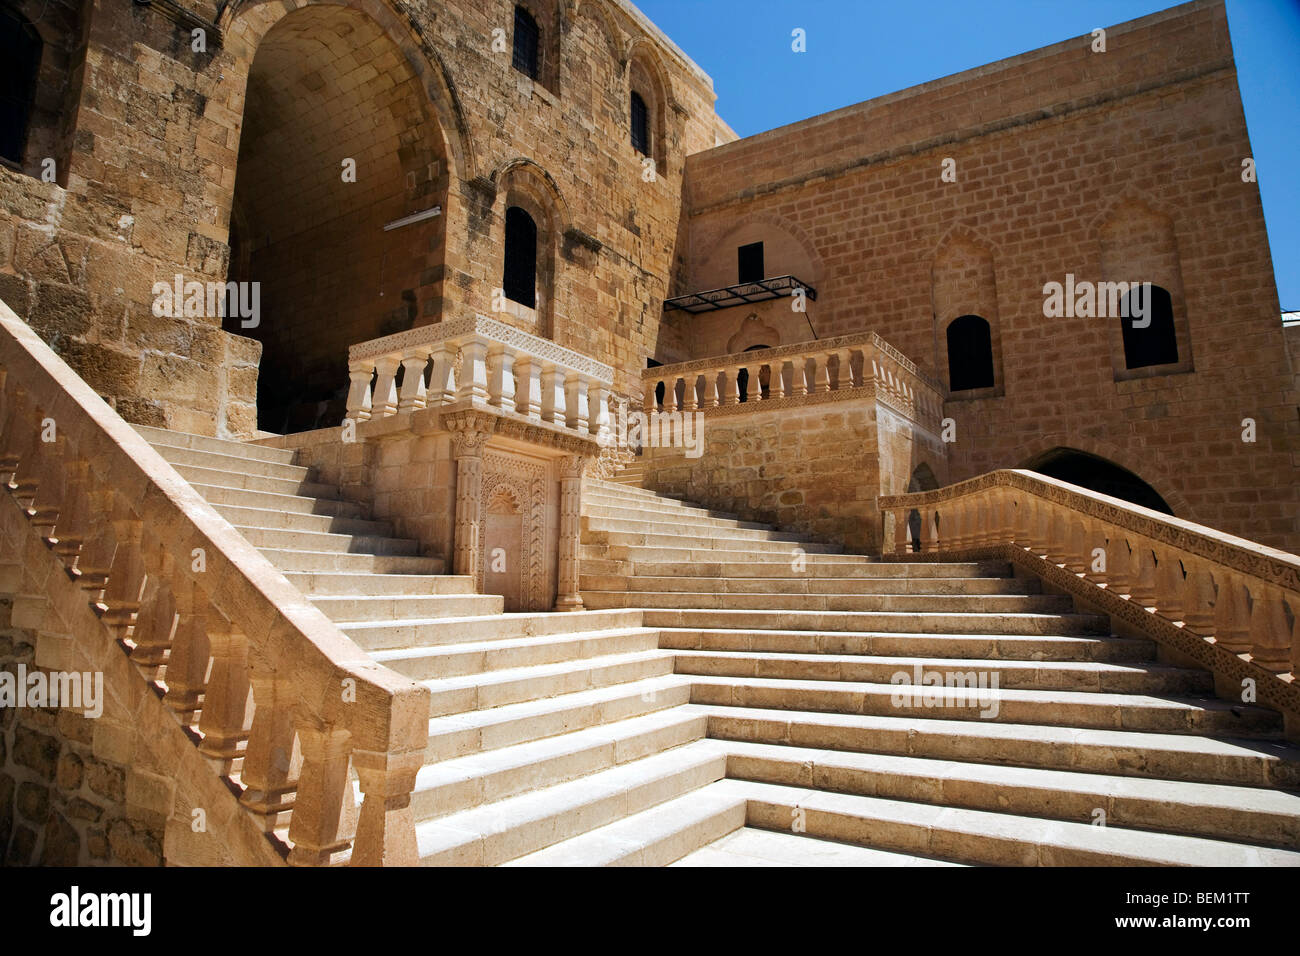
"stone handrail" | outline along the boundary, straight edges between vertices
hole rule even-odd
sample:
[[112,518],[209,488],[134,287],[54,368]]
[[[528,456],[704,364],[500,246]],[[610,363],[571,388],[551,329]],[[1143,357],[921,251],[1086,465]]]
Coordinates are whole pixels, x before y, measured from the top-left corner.
[[[1025,470],[1002,470],[933,491],[881,497],[881,513],[892,515],[895,560],[1003,554],[1049,572],[1048,579],[1089,600],[1096,599],[1121,619],[1172,643],[1218,672],[1224,666],[1241,675],[1240,661],[1256,665],[1247,676],[1262,677],[1270,684],[1259,695],[1294,713],[1298,702],[1300,666],[1300,557]],[[919,540],[912,540],[907,518],[915,512],[922,519]]]
[[[791,403],[838,395],[848,397],[857,390],[870,390],[884,403],[921,424],[934,429],[942,419],[943,387],[876,334],[869,332],[721,356],[650,368],[642,373],[644,411],[685,412],[722,410],[739,411],[743,405],[755,410]],[[740,371],[747,370],[748,383],[766,382],[757,389],[750,383],[742,399],[740,388]],[[656,396],[659,385],[664,385],[662,405]]]
[[466,403],[528,418],[587,435],[600,435],[608,426],[613,369],[579,353],[485,316],[431,324],[349,347],[350,386],[346,413],[354,422],[375,419],[424,408]]
[[[22,321],[0,301],[0,488],[14,497],[132,661],[154,685],[215,771],[238,785],[242,804],[296,865],[327,865],[349,855],[356,866],[416,863],[417,847],[409,799],[427,742],[428,690],[372,661],[225,520]],[[364,798],[358,812],[349,770],[355,770]]]

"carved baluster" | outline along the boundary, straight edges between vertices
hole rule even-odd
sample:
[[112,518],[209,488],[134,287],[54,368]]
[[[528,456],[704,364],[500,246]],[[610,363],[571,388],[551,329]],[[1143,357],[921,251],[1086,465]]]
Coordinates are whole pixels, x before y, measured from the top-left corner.
[[1143,540],[1138,540],[1131,564],[1133,575],[1130,588],[1130,598],[1142,606],[1148,608],[1154,606],[1157,591],[1155,558],[1149,543]]
[[143,522],[120,499],[112,520],[117,546],[106,584],[103,600],[104,607],[103,620],[118,641],[124,640],[139,608],[145,573],[142,546]]
[[908,524],[909,509],[903,508],[897,508],[892,511],[893,518],[894,544],[894,553],[901,555],[911,553],[911,539],[910,528]]
[[1126,596],[1130,595],[1133,581],[1132,554],[1126,536],[1117,529],[1112,529],[1106,549],[1106,568],[1107,590],[1113,593]]
[[784,374],[785,362],[774,362],[769,367],[769,400],[783,399],[786,395]]
[[168,688],[163,702],[179,715],[184,726],[192,725],[204,691],[210,655],[206,623],[209,612],[207,593],[196,582],[183,580],[174,589],[177,614],[177,622],[163,680]]
[[213,607],[207,619],[207,633],[212,661],[199,720],[199,729],[203,737],[199,750],[217,765],[223,775],[231,772],[235,760],[242,755],[243,743],[247,739],[250,684],[247,637]]
[[350,385],[346,405],[347,417],[356,422],[370,420],[372,404],[371,381],[374,370],[373,360],[361,360],[349,364],[349,375]]
[[433,347],[431,352],[432,364],[430,378],[425,397],[426,407],[434,407],[453,400],[458,389],[455,372],[455,365],[457,350],[454,344],[443,342]]
[[942,550],[949,551],[960,550],[964,545],[968,513],[967,509],[968,503],[963,497],[947,503],[944,510],[939,543]]
[[81,456],[75,456],[69,461],[65,505],[62,509],[55,527],[52,548],[69,570],[74,569],[90,528],[90,518],[88,511],[91,493],[90,469],[89,462]]
[[725,397],[721,404],[730,405],[739,404],[741,400],[739,374],[739,367],[734,367],[723,370]]
[[515,361],[515,370],[517,378],[516,411],[535,420],[541,419],[542,401],[542,391],[541,380],[542,366],[539,360],[527,355],[522,355]]
[[341,726],[332,722],[327,725],[300,717],[297,726],[302,761],[290,824],[289,840],[294,844],[287,861],[292,865],[309,866],[329,865],[332,855],[349,847],[355,822],[352,812],[352,787],[347,778],[352,736]]
[[41,434],[48,426],[45,411],[24,392],[12,424],[13,432],[7,435],[6,462],[12,462],[12,468],[6,466],[5,470],[11,474],[8,489],[23,509],[30,509],[36,494],[41,475],[36,466],[42,444]]
[[422,752],[393,754],[357,749],[352,752],[352,760],[364,798],[359,815],[350,863],[354,866],[413,866],[419,863],[414,816],[410,806],[410,800],[424,756]]
[[[543,368],[541,379],[542,386],[541,399],[541,416],[543,421],[558,424],[565,423],[567,414],[565,400],[564,379],[565,371],[550,364]],[[649,392],[649,400],[653,403],[655,395],[652,387]]]
[[279,671],[255,648],[250,648],[251,685],[254,710],[244,761],[240,773],[240,782],[245,788],[240,802],[260,817],[262,828],[268,833],[283,823],[283,814],[293,806],[291,796],[296,786],[294,756],[296,694],[292,672]]
[[486,362],[488,381],[487,388],[489,406],[497,409],[515,411],[514,353],[503,345],[493,345],[489,350]]
[[428,349],[418,349],[406,352],[401,361],[403,373],[397,408],[400,412],[412,411],[424,408],[426,404],[426,389],[424,381],[424,375],[428,359]]
[[1252,603],[1248,636],[1250,644],[1250,652],[1253,662],[1274,673],[1287,673],[1291,667],[1290,641],[1293,623],[1288,620],[1284,592],[1276,586],[1262,583],[1252,587]]
[[698,409],[698,385],[699,376],[689,374],[684,377],[683,400],[681,404],[681,408],[683,412],[690,412]]
[[4,417],[0,422],[0,487],[9,489],[14,478],[15,471],[35,437],[28,424],[30,396],[28,390],[16,385],[5,390],[6,400]]
[[398,404],[396,384],[396,372],[400,365],[399,359],[395,356],[384,356],[375,360],[376,377],[373,391],[371,412],[372,418],[380,418],[395,414]]
[[484,405],[488,400],[488,386],[486,362],[487,352],[487,343],[476,339],[469,339],[462,344],[460,352],[462,361],[460,379],[456,397],[457,402]]
[[601,383],[592,381],[589,387],[589,395],[590,419],[589,429],[591,434],[595,435],[603,445],[612,441],[610,434],[611,420],[609,405],[611,393],[609,387]]
[[940,517],[934,506],[923,506],[920,511],[922,521],[921,532],[921,551],[925,553],[937,551],[939,546]]
[[1155,606],[1160,615],[1171,621],[1178,621],[1183,619],[1184,574],[1177,555],[1172,549],[1163,548],[1157,559],[1155,578],[1156,583]]
[[151,529],[145,528],[144,562],[146,575],[145,591],[132,633],[131,661],[139,667],[150,682],[156,680],[161,666],[165,663],[171,643],[176,620],[176,604],[173,588],[177,579],[174,559]]
[[1186,573],[1183,584],[1183,595],[1182,602],[1184,627],[1200,635],[1211,635],[1214,630],[1214,611],[1215,597],[1213,581],[1208,566],[1202,561],[1191,558],[1184,558]]
[[1036,497],[1029,497],[1032,516],[1031,521],[1031,528],[1028,538],[1028,550],[1037,556],[1046,559],[1051,555],[1052,551],[1051,541],[1052,537],[1052,516],[1051,506],[1046,502]]
[[748,367],[748,374],[747,395],[749,401],[758,402],[763,401],[761,380],[762,376],[762,371],[765,366],[761,364],[755,364]]
[[718,371],[714,370],[709,370],[704,375],[704,387],[702,407],[707,408],[717,407],[719,404]]
[[658,410],[657,389],[660,383],[656,380],[645,380],[643,383],[643,413],[648,416],[654,411]]
[[1216,587],[1214,614],[1214,635],[1216,643],[1235,654],[1245,653],[1250,650],[1251,642],[1250,634],[1251,624],[1245,589],[1238,576],[1225,570],[1215,569],[1213,577]]
[[807,359],[802,357],[798,357],[792,360],[792,373],[790,395],[797,398],[803,397],[809,394],[811,382],[808,376]]
[[1076,574],[1085,574],[1088,568],[1088,562],[1087,537],[1083,521],[1076,519],[1069,521],[1063,552],[1063,562],[1068,570]]
[[585,434],[589,429],[588,380],[577,372],[569,372],[565,377],[566,427]]
[[67,439],[51,418],[50,429],[35,448],[33,473],[39,476],[39,485],[35,490],[30,511],[31,522],[38,535],[48,541],[52,538],[61,510],[67,503],[66,487],[68,478],[69,454]]

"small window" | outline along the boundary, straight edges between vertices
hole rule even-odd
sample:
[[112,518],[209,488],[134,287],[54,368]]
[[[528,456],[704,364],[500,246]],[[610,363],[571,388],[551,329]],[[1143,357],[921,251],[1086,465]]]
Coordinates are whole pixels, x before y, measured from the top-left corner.
[[743,284],[761,281],[765,276],[763,242],[758,242],[738,247],[738,282]]
[[946,330],[950,392],[992,387],[995,383],[990,327],[986,320],[976,315],[965,315],[951,321]]
[[635,149],[642,154],[648,156],[650,152],[649,139],[649,117],[646,103],[638,93],[632,91],[630,101],[631,141]]
[[[1150,301],[1146,302],[1140,286],[1133,289],[1124,299],[1120,318],[1126,369],[1131,369],[1179,363],[1171,294],[1162,287],[1153,285],[1150,288]],[[1135,322],[1143,323],[1140,328]]]
[[18,13],[0,9],[0,69],[4,75],[4,82],[0,86],[0,157],[14,164],[22,164],[33,106],[42,51],[42,41],[30,23]]
[[518,207],[510,207],[506,211],[503,292],[508,299],[530,308],[536,308],[537,240],[537,226],[527,212]]
[[513,45],[513,67],[536,81],[539,77],[540,69],[540,32],[537,22],[523,7],[515,6]]

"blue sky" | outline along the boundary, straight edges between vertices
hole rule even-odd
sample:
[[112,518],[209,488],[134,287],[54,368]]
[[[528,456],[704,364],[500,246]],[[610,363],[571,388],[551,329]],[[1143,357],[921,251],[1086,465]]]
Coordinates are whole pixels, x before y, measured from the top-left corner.
[[[1173,6],[1166,0],[863,0],[634,0],[639,8],[714,78],[720,114],[742,137],[1083,34]],[[1229,26],[1268,229],[1281,308],[1300,311],[1300,166],[1294,159],[1300,127],[1300,0],[1228,0]],[[791,31],[797,26],[806,30],[808,51],[800,56],[790,53]]]

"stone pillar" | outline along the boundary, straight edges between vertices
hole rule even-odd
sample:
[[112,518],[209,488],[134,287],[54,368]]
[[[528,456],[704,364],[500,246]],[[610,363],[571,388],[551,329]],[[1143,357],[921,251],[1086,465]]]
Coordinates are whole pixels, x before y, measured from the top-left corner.
[[485,430],[468,427],[453,433],[453,449],[457,467],[454,539],[453,573],[471,577],[477,588],[481,529],[479,520],[482,477],[482,453],[488,434]]
[[558,594],[555,609],[561,611],[583,609],[583,604],[579,591],[579,561],[581,529],[581,486],[583,472],[588,459],[582,455],[564,457],[558,462],[559,482],[558,588]]

